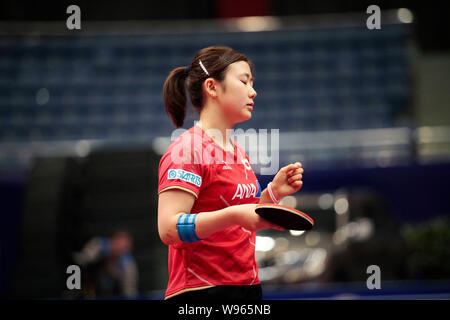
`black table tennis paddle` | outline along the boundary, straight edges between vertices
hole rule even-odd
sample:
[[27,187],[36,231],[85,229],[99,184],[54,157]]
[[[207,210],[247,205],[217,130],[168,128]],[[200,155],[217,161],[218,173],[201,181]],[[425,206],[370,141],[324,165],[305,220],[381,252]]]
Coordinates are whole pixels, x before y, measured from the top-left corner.
[[288,230],[310,230],[314,225],[314,220],[306,214],[300,211],[287,206],[280,205],[276,204],[258,204],[256,207],[255,212],[265,219]]

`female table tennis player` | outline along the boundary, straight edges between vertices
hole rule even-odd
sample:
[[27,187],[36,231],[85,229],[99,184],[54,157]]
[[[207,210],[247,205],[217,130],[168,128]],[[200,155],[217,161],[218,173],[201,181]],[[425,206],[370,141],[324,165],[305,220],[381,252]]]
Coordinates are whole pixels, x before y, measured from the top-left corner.
[[254,100],[257,94],[253,88],[252,65],[246,56],[228,47],[215,46],[202,49],[196,54],[189,67],[178,67],[171,72],[164,83],[163,92],[166,111],[177,128],[182,126],[186,115],[187,101],[186,88],[189,93],[193,107],[200,113],[200,121],[173,141],[161,159],[159,164],[158,209],[158,231],[163,242],[169,246],[169,282],[164,298],[175,300],[239,299],[258,300],[262,295],[255,258],[255,231],[268,228],[281,229],[258,216],[254,210],[257,204],[278,202],[282,197],[296,192],[301,188],[303,170],[299,162],[281,168],[263,192],[250,165],[248,154],[227,133],[235,124],[251,119]]

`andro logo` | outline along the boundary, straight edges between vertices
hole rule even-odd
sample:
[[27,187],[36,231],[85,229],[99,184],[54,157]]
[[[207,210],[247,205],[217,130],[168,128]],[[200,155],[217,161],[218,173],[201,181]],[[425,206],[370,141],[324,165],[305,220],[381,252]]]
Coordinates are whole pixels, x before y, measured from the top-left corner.
[[238,184],[234,195],[232,199],[233,200],[236,198],[242,199],[252,197],[250,196],[256,197],[258,192],[258,188],[253,184]]
[[193,173],[180,169],[170,169],[168,172],[168,178],[169,180],[178,179],[182,180],[197,186],[200,187],[202,183],[202,178],[199,176]]

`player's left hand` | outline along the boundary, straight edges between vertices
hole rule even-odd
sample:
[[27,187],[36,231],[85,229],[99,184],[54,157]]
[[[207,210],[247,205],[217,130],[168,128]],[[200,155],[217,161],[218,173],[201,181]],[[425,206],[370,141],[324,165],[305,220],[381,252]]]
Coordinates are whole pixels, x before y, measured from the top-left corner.
[[271,186],[275,197],[279,200],[284,197],[299,191],[303,184],[302,175],[304,171],[300,162],[296,162],[296,163],[288,165],[280,169],[273,179]]

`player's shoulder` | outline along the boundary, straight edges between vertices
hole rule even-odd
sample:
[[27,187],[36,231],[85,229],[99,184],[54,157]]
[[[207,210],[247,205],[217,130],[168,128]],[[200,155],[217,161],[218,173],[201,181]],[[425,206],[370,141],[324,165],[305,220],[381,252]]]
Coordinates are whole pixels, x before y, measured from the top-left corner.
[[211,142],[204,136],[201,128],[197,126],[194,126],[188,129],[178,129],[181,133],[172,141],[164,153],[160,161],[161,164],[165,159],[169,158],[173,158],[173,154],[180,157],[193,156],[197,157],[202,154],[202,150]]

